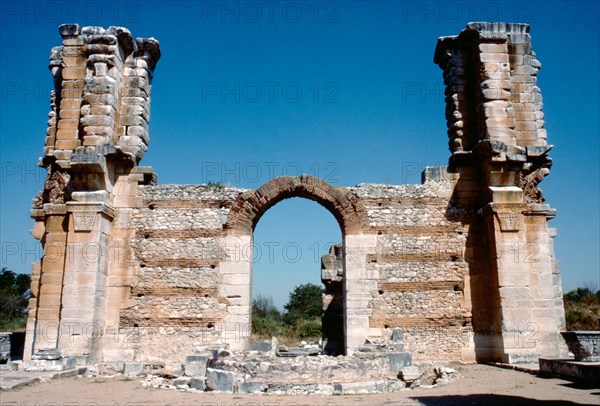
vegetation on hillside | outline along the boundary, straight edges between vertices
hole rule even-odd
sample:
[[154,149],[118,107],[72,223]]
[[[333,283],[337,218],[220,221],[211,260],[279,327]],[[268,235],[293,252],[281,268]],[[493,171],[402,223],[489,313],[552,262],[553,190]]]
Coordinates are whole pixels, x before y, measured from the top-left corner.
[[324,291],[323,287],[313,284],[304,284],[296,287],[290,294],[288,303],[284,306],[285,312],[280,312],[275,306],[271,297],[257,296],[253,301],[252,326],[252,332],[258,338],[270,338],[274,336],[286,341],[319,339],[321,335],[321,323],[322,305],[321,296]]

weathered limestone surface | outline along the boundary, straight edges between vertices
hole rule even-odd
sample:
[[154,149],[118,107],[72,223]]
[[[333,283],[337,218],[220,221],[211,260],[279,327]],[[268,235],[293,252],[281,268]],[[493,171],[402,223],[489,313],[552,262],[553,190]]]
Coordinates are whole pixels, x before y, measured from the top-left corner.
[[[300,197],[316,201],[335,215],[344,240],[322,259],[322,278],[327,290],[323,298],[325,352],[353,354],[370,342],[389,336],[398,326],[404,331],[401,351],[410,351],[415,362],[431,360],[462,361],[498,360],[512,362],[563,355],[566,350],[558,332],[564,325],[560,277],[553,250],[554,231],[547,223],[556,214],[545,202],[538,186],[551,168],[537,77],[540,66],[531,47],[529,28],[526,24],[469,23],[459,36],[439,38],[434,60],[444,71],[450,151],[449,167],[426,168],[421,185],[360,184],[355,187],[335,187],[320,179],[305,175],[273,179],[255,191],[216,185],[158,185],[151,168],[138,165],[147,148],[151,81],[160,50],[155,39],[133,39],[125,28],[62,26],[63,46],[52,49],[50,66],[55,83],[42,166],[48,168],[48,178],[31,211],[36,223],[33,234],[42,241],[45,256],[34,265],[25,357],[42,348],[58,348],[65,357],[76,357],[80,362],[181,364],[199,348],[227,347],[231,351],[248,349],[251,318],[252,233],[256,224],[268,209],[285,198]],[[235,383],[215,373],[193,385],[230,389]]]

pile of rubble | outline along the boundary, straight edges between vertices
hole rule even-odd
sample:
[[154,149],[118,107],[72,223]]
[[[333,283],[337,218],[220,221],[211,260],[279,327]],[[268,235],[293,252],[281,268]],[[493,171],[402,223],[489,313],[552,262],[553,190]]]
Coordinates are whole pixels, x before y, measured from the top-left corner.
[[404,350],[401,329],[393,331],[391,339],[384,342],[368,341],[352,356],[330,356],[321,354],[317,348],[307,344],[298,348],[288,348],[273,342],[260,342],[252,346],[254,351],[231,353],[225,348],[198,349],[198,353],[186,357],[186,363],[167,363],[163,365],[140,365],[135,369],[129,364],[101,364],[86,371],[89,376],[122,374],[132,376],[143,376],[142,385],[146,387],[182,390],[195,392],[202,391],[279,394],[358,394],[392,392],[408,388],[428,387],[448,383],[460,377],[457,371],[442,364],[423,364],[419,366],[412,365],[412,355]]

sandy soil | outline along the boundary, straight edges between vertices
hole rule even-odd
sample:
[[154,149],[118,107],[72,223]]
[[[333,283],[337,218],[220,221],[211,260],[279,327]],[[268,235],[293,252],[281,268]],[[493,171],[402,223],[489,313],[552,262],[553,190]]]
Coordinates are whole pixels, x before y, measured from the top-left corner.
[[531,374],[484,365],[464,365],[457,368],[464,377],[446,386],[419,390],[409,390],[388,394],[344,396],[290,396],[195,393],[164,389],[153,389],[143,388],[139,381],[120,377],[110,378],[69,378],[42,383],[8,392],[0,392],[0,406],[17,405],[91,405],[192,405],[215,406],[331,406],[354,405],[368,406],[381,405],[508,405],[600,405],[600,384],[595,388],[585,388],[561,379],[543,379]]

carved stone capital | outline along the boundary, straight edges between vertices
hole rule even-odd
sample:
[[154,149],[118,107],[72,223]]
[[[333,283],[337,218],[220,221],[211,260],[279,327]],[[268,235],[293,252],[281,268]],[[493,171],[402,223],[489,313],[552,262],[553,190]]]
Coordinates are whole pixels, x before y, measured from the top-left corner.
[[500,231],[505,232],[517,232],[521,230],[521,226],[523,223],[523,213],[528,210],[528,205],[524,203],[489,203],[480,210],[480,214],[484,216],[494,215],[500,227]]
[[95,220],[98,214],[106,216],[106,217],[111,220],[115,217],[115,209],[105,203],[93,202],[69,202],[67,205],[67,210],[73,214],[73,222],[75,231],[81,231],[88,232],[93,230]]

